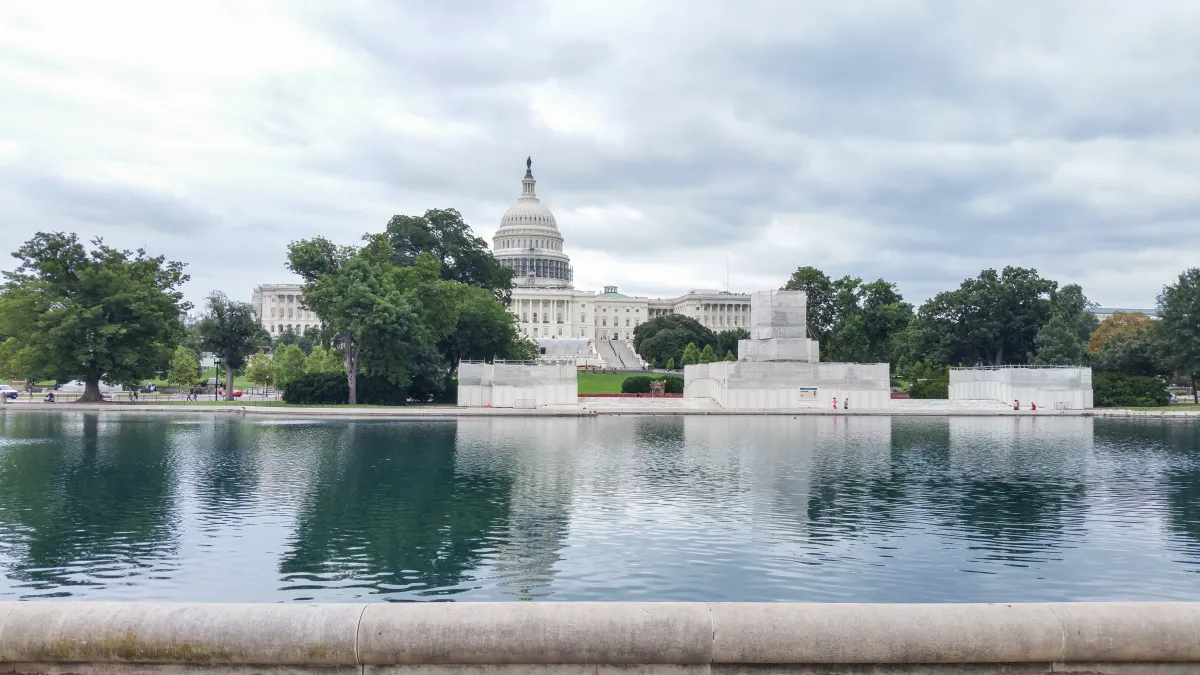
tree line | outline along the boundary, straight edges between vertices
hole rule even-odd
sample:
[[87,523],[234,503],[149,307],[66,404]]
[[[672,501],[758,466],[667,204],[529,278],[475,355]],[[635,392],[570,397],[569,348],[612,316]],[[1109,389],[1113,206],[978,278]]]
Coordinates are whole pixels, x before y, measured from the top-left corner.
[[180,288],[186,282],[185,263],[109,247],[98,238],[88,246],[72,233],[38,233],[12,254],[21,262],[0,287],[0,378],[84,382],[82,401],[101,401],[100,382],[131,387],[158,377],[189,387],[199,374],[199,353],[212,353],[225,367],[226,398],[231,398],[234,373],[244,372],[256,383],[281,386],[309,378],[345,378],[350,404],[356,402],[360,374],[391,400],[434,400],[452,390],[453,371],[459,359],[536,358],[537,348],[523,336],[507,307],[513,274],[495,260],[483,239],[475,235],[456,210],[430,210],[420,216],[394,216],[381,232],[364,234],[362,246],[338,246],[323,238],[293,242],[288,248],[288,267],[304,280],[303,304],[321,320],[321,331],[300,335],[286,331],[273,341],[250,305],[215,292],[195,317]]
[[[1200,369],[1200,267],[1186,270],[1157,297],[1157,321],[1143,314],[1115,314],[1101,324],[1093,311],[1096,307],[1077,284],[1061,285],[1029,268],[1007,267],[998,272],[989,268],[953,289],[941,292],[916,308],[901,296],[895,283],[880,279],[870,282],[849,275],[835,280],[816,267],[800,266],[781,289],[806,292],[807,334],[820,343],[822,361],[889,362],[898,381],[923,394],[925,381],[944,392],[949,366],[1052,365],[1088,365],[1103,373],[1164,379],[1192,379]],[[690,346],[737,357],[737,340],[750,337],[744,328],[715,333],[684,315],[666,315],[651,320],[635,328],[635,348],[647,362],[670,369],[700,360],[686,353]]]

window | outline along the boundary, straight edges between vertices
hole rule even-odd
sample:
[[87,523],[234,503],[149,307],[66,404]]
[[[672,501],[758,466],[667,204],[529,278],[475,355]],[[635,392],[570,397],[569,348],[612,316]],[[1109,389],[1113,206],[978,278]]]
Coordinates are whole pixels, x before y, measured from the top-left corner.
[[521,316],[521,321],[524,322],[528,322],[527,313],[522,311]]
[[607,326],[607,318],[603,318],[602,321],[602,326]]
[[630,324],[630,320],[628,318],[625,320],[625,324],[627,328]]
[[607,307],[606,307],[601,310],[606,313],[607,313]]
[[626,313],[629,313],[630,311],[630,309],[628,308],[625,309]]
[[534,323],[538,322],[538,314],[539,313],[535,312],[532,315],[532,319]]
[[582,310],[582,308],[586,308],[586,304],[582,303],[581,304],[580,306]]
[[562,312],[558,312],[557,315],[557,323],[563,323],[563,316]]
[[586,314],[582,313],[581,312],[580,318],[580,322],[582,323],[586,323]]

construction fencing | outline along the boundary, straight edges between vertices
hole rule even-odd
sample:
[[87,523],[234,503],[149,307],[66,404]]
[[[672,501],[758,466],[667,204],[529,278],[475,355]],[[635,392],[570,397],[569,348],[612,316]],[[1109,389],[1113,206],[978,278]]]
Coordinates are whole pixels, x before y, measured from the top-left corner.
[[1048,409],[1089,409],[1093,407],[1092,372],[1090,367],[1046,366],[999,366],[995,367],[951,368],[949,372],[949,400],[975,400],[998,401],[1009,405],[1019,400],[1024,408],[1035,402],[1040,407]]
[[553,405],[575,405],[578,401],[578,389],[577,370],[574,362],[552,363],[524,362],[497,362],[460,361],[458,373],[458,406],[463,407],[482,407],[532,409]]

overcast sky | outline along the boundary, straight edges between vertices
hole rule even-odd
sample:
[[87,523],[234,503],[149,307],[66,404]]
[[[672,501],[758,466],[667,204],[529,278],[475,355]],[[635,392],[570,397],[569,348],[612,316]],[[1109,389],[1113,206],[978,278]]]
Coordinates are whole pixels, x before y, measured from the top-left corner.
[[632,295],[672,296],[694,288],[726,288],[744,292],[779,287],[798,265],[896,283],[916,303],[988,267],[1030,266],[1061,282],[1080,282],[1090,298],[1106,306],[1145,307],[1184,268],[1200,262],[1200,1],[877,2],[780,0],[505,1],[171,2],[7,0],[0,4],[0,251],[11,251],[38,230],[64,230],[188,262],[188,297],[197,302],[214,288],[248,301],[253,285],[294,280],[284,267],[286,243],[320,234],[347,245],[384,226],[390,216],[452,206],[489,242],[503,212],[519,196],[525,158],[532,154],[539,195],[556,215],[579,287],[598,290],[609,283]]

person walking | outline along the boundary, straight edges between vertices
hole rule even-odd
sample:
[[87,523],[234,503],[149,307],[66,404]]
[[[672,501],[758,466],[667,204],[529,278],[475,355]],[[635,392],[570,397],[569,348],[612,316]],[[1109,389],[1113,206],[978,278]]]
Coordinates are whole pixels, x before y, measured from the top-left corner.
[[838,400],[835,396],[832,400],[832,406],[834,410],[838,410]]

